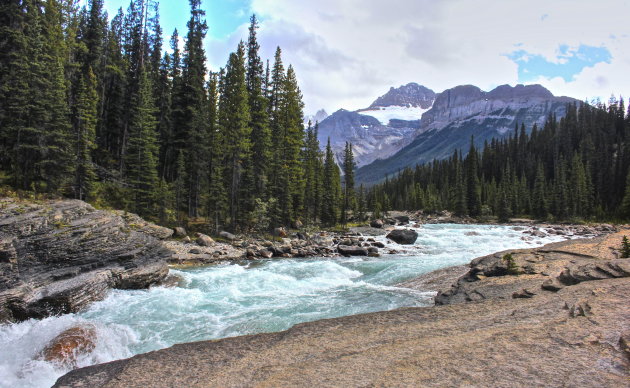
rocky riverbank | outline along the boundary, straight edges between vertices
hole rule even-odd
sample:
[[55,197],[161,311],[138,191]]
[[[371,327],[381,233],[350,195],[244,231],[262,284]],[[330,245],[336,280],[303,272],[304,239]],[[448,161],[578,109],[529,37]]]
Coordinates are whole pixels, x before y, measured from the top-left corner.
[[[0,200],[0,321],[13,321],[79,311],[93,301],[102,299],[110,288],[145,288],[164,279],[168,272],[167,264],[178,266],[201,266],[220,262],[280,258],[351,256],[379,256],[385,254],[404,253],[417,238],[424,222],[432,221],[420,213],[393,212],[389,218],[374,221],[369,225],[354,227],[344,233],[326,231],[308,232],[301,228],[288,231],[282,228],[275,229],[273,237],[262,238],[221,232],[216,241],[207,235],[198,233],[190,235],[182,228],[170,229],[152,224],[131,213],[97,210],[84,202],[71,200],[31,202],[5,198]],[[594,236],[614,230],[613,226],[531,225],[513,226],[524,233],[523,240],[532,240],[552,234],[572,238],[578,236]],[[443,214],[439,220],[452,219],[450,214]]]
[[27,202],[5,198],[0,200],[0,322],[22,320],[78,311],[93,301],[102,299],[110,288],[133,289],[145,288],[165,278],[168,273],[167,258],[169,253],[160,240],[172,236],[172,230],[148,223],[136,216],[120,212],[100,211],[81,201],[70,200],[58,201]]
[[[332,386],[413,386],[432,387],[455,386],[483,386],[518,387],[541,386],[626,387],[630,374],[630,259],[616,258],[623,232],[588,240],[575,240],[531,250],[516,250],[475,259],[463,277],[448,291],[442,291],[436,307],[402,309],[299,324],[288,331],[184,344],[127,359],[76,370],[60,378],[55,387],[151,387]],[[512,264],[503,259],[508,252],[513,258]]]

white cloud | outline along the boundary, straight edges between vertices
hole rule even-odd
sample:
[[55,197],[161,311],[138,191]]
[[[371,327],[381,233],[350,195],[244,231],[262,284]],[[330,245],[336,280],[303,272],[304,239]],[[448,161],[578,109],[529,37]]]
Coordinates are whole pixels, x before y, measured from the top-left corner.
[[[323,107],[330,112],[339,108],[356,109],[365,107],[391,87],[416,81],[439,92],[459,84],[473,84],[487,90],[501,84],[518,82],[517,65],[504,55],[519,49],[558,62],[558,48],[562,43],[574,48],[580,45],[605,46],[611,53],[613,58],[610,64],[602,63],[584,70],[568,83],[561,79],[536,79],[555,93],[581,98],[600,96],[605,101],[611,93],[630,93],[630,79],[627,75],[630,64],[630,25],[626,22],[630,11],[630,2],[617,0],[603,0],[599,2],[568,0],[532,0],[528,1],[466,0],[437,1],[431,0],[321,0],[314,2],[287,0],[253,0],[251,9],[263,19],[259,34],[264,57],[272,58],[276,45],[282,46],[285,64],[293,63],[300,81],[309,113]],[[224,65],[228,51],[234,50],[239,39],[245,39],[248,33],[245,25],[224,41],[212,41],[209,45],[209,57],[213,66]]]

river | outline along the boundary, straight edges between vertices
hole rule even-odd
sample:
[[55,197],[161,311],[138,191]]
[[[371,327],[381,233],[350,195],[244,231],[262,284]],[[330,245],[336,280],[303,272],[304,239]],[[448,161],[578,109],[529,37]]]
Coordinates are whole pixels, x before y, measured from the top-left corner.
[[[78,365],[85,366],[114,360],[180,343],[258,333],[285,330],[300,322],[414,306],[428,306],[435,292],[431,290],[414,290],[398,287],[399,283],[440,268],[468,263],[473,258],[501,250],[539,246],[563,239],[555,235],[524,242],[522,232],[513,227],[503,226],[442,224],[424,226],[418,230],[420,236],[415,245],[406,247],[389,242],[387,248],[406,249],[404,253],[373,258],[340,258],[274,259],[172,271],[182,278],[178,287],[155,287],[148,290],[130,291],[114,290],[102,301],[94,303],[85,312],[0,326],[0,387],[16,387],[33,388],[50,387],[69,368],[37,359],[40,353],[51,340],[66,329],[80,325],[90,325],[97,333],[96,346],[90,354],[79,356]],[[377,241],[387,242],[382,236]]]

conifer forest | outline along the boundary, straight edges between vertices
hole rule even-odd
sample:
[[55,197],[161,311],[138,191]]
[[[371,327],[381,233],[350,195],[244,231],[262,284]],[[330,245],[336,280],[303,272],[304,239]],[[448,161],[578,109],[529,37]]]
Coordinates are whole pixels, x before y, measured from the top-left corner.
[[566,118],[549,117],[542,128],[518,126],[505,139],[494,139],[479,150],[475,148],[473,141],[465,156],[457,151],[448,159],[406,169],[373,188],[368,202],[378,211],[396,209],[437,211],[447,209],[460,216],[469,216],[481,219],[496,216],[501,221],[506,221],[511,217],[533,217],[539,220],[574,221],[589,220],[630,220],[630,114],[626,113],[623,99],[611,98],[608,105],[600,103],[592,105],[585,103],[568,105]]
[[318,221],[333,225],[341,219],[341,208],[350,202],[343,199],[339,169],[330,150],[321,153],[315,127],[304,128],[302,96],[293,67],[284,65],[280,46],[271,62],[260,59],[256,16],[252,16],[247,41],[240,42],[224,67],[213,72],[207,68],[203,42],[208,27],[199,0],[190,0],[191,12],[184,38],[185,45],[180,49],[180,33],[175,29],[170,38],[170,51],[162,52],[165,35],[160,26],[158,4],[152,0],[132,0],[126,12],[120,11],[109,20],[103,9],[103,0],[91,0],[80,9],[74,0],[10,0],[0,4],[0,102],[0,166],[2,183],[17,190],[58,195],[89,201],[100,206],[124,209],[166,224],[191,219],[203,219],[214,228],[265,230],[274,225],[288,225],[296,221],[311,223]]
[[[623,100],[611,100],[608,105],[572,104],[564,118],[549,117],[543,128],[518,127],[509,136],[494,140],[478,150],[472,144],[467,152],[455,152],[451,158],[404,170],[371,188],[355,185],[352,144],[347,143],[340,167],[329,144],[321,151],[315,122],[305,127],[302,96],[294,67],[283,63],[281,47],[271,59],[260,58],[256,16],[252,15],[248,37],[237,45],[222,69],[207,69],[204,40],[208,27],[199,0],[190,0],[191,13],[186,32],[173,31],[169,38],[160,26],[158,4],[153,0],[132,0],[127,9],[109,17],[103,10],[103,0],[89,0],[83,8],[74,0],[5,0],[0,7],[0,184],[13,190],[85,200],[101,207],[124,209],[167,225],[201,219],[211,230],[260,231],[296,223],[331,226],[392,210],[449,210],[476,218],[525,216],[554,220],[630,218],[630,122]],[[163,50],[164,40],[170,38],[170,50]]]

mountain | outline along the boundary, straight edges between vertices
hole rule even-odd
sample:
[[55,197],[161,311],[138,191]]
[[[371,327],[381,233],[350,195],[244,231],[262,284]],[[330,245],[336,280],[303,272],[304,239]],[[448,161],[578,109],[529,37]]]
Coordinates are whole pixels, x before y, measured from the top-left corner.
[[326,147],[327,139],[331,138],[331,147],[340,162],[346,142],[352,142],[357,166],[362,166],[393,155],[411,142],[420,128],[422,115],[432,106],[436,94],[431,90],[414,82],[397,88],[392,88],[384,95],[376,99],[368,108],[356,111],[349,111],[342,109],[334,113],[319,123],[319,140],[322,147]]
[[429,109],[432,105],[436,96],[435,92],[423,86],[416,83],[409,83],[409,84],[396,88],[392,88],[384,95],[378,98],[372,103],[368,109],[375,109],[394,106],[419,107],[425,109]]
[[529,132],[534,124],[542,125],[549,114],[554,114],[559,118],[565,115],[567,103],[580,101],[567,97],[556,97],[549,91],[540,85],[516,86],[502,85],[487,93],[472,85],[464,85],[446,90],[437,96],[432,107],[422,115],[419,127],[414,135],[414,139],[390,157],[377,160],[358,169],[356,179],[357,183],[372,184],[384,179],[386,175],[393,174],[406,167],[446,158],[452,155],[455,150],[467,151],[472,135],[477,146],[481,147],[484,142],[496,137],[502,137],[513,133],[515,126],[523,124]]
[[314,115],[305,115],[304,118],[304,123],[305,127],[307,127],[309,122],[310,121],[312,125],[315,125],[315,123],[324,121],[327,117],[329,117],[328,113],[323,109],[318,110]]

